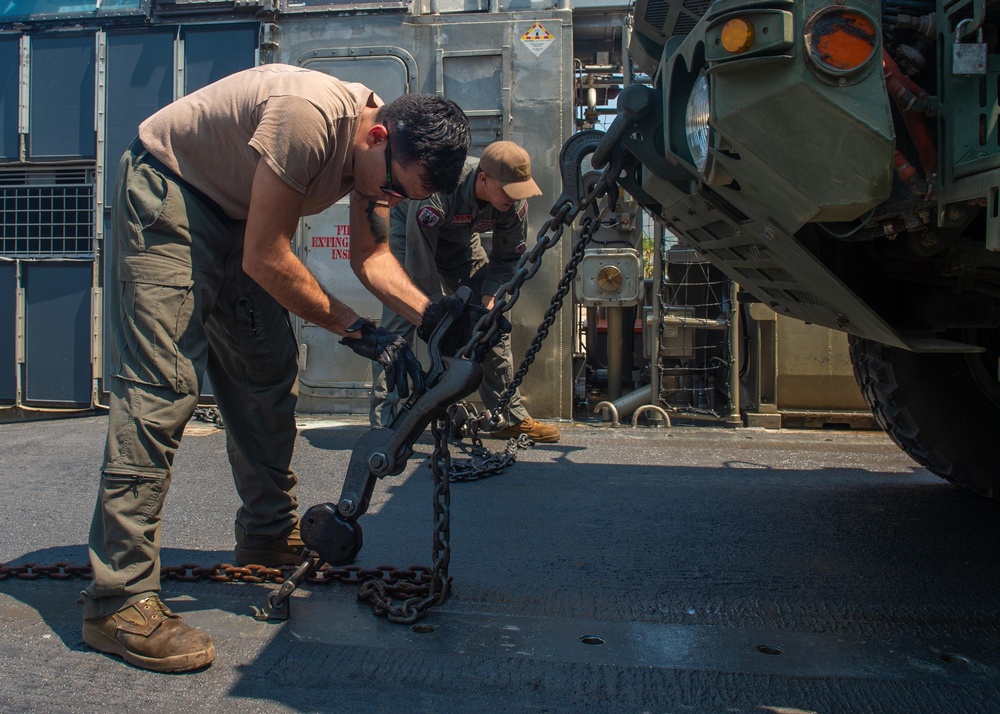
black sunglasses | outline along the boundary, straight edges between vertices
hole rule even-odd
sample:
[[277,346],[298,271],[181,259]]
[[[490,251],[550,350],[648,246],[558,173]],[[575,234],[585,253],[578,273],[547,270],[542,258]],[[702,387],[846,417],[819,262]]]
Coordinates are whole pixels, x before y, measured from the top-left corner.
[[[386,185],[380,186],[380,191],[387,196],[397,198],[408,200],[424,200],[422,199],[415,199],[409,196],[399,188],[392,178],[391,167],[391,146],[388,132],[386,135],[386,147],[384,152],[386,168]],[[422,197],[427,199],[427,196]]]

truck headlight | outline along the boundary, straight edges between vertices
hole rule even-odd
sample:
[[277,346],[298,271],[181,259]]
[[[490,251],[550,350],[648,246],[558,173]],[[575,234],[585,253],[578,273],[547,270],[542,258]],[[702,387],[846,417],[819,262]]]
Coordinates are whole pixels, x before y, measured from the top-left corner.
[[707,163],[709,146],[709,119],[710,115],[709,100],[709,89],[707,77],[703,72],[697,79],[688,98],[685,115],[685,129],[686,137],[693,161],[699,172],[704,172]]

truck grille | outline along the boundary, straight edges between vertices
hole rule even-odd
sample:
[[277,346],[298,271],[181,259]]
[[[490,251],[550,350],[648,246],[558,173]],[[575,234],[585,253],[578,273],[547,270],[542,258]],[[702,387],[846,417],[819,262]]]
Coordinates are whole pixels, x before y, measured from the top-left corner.
[[685,0],[681,3],[664,0],[639,0],[635,14],[639,23],[645,25],[646,33],[652,37],[659,37],[661,41],[673,36],[682,36],[689,33],[711,5],[712,0]]

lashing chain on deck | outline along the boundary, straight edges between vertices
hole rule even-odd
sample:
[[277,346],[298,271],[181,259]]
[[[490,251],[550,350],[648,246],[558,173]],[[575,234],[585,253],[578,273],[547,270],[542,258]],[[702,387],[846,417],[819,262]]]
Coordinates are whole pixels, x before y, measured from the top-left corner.
[[616,178],[621,170],[621,150],[606,151],[608,164],[588,191],[580,177],[581,163],[588,154],[595,153],[605,135],[600,131],[588,130],[577,133],[566,142],[560,154],[560,162],[563,190],[550,211],[551,218],[540,228],[535,246],[519,259],[511,278],[495,293],[493,308],[478,322],[473,336],[460,353],[464,356],[471,355],[477,345],[496,330],[496,317],[510,310],[518,298],[523,284],[540,270],[542,253],[559,242],[566,227],[604,196],[608,196],[608,203],[603,210],[584,215],[581,221],[581,232],[554,294],[533,339],[511,381],[500,396],[495,410],[477,413],[473,407],[465,404],[451,410],[459,436],[472,440],[471,458],[460,465],[457,461],[448,476],[452,482],[481,480],[500,472],[514,462],[518,448],[526,448],[533,443],[525,436],[510,440],[505,451],[492,454],[483,445],[478,433],[481,427],[490,432],[502,428],[503,415],[512,397],[522,382],[555,321],[564,299],[571,289],[586,249],[606,213],[614,209],[617,198]]
[[[390,621],[409,624],[424,616],[430,607],[444,602],[450,594],[451,580],[448,571],[450,556],[450,481],[475,481],[498,472],[513,462],[515,449],[527,447],[525,439],[511,439],[505,454],[494,460],[486,459],[476,466],[456,469],[450,458],[447,439],[452,430],[451,415],[442,412],[431,424],[435,447],[429,463],[434,477],[433,567],[415,565],[404,569],[389,565],[368,569],[351,565],[308,568],[308,575],[295,575],[307,565],[272,568],[257,565],[237,566],[223,563],[210,566],[187,564],[161,567],[161,580],[264,583],[294,585],[289,579],[318,584],[338,582],[360,584],[359,598],[371,601],[375,614],[385,614]],[[617,198],[616,178],[620,175],[622,155],[618,147],[603,148],[607,164],[592,188],[586,192],[580,179],[583,159],[597,149],[605,134],[589,129],[574,135],[564,144],[560,156],[563,191],[550,212],[551,218],[540,228],[534,248],[521,257],[510,280],[497,291],[493,307],[479,320],[468,343],[457,354],[468,359],[475,357],[478,346],[487,344],[501,326],[498,317],[512,308],[524,283],[539,271],[542,254],[560,240],[566,226],[606,194],[610,209]],[[581,235],[538,330],[513,379],[500,398],[495,415],[487,411],[469,420],[473,445],[483,448],[477,434],[478,426],[488,422],[495,430],[501,421],[501,415],[526,374],[570,289],[588,242],[600,224],[603,211],[583,218]],[[50,565],[35,563],[12,564],[0,563],[0,580],[15,578],[26,580],[92,578],[91,566],[60,562]],[[204,420],[219,423],[206,412]]]

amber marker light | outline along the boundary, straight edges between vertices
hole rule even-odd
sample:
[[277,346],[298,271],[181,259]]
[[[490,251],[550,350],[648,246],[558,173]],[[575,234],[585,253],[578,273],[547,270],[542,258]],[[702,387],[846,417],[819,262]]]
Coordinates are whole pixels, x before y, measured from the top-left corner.
[[837,10],[817,16],[812,23],[809,31],[808,44],[811,57],[820,67],[837,72],[849,72],[862,66],[874,56],[876,47],[876,35],[874,23],[868,18],[856,12]]
[[726,22],[721,31],[721,43],[723,48],[727,51],[733,54],[743,53],[750,49],[753,45],[754,39],[754,28],[752,24],[746,20],[739,18],[734,18]]

